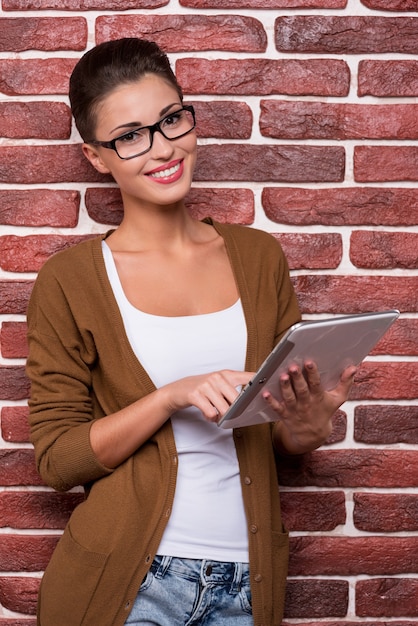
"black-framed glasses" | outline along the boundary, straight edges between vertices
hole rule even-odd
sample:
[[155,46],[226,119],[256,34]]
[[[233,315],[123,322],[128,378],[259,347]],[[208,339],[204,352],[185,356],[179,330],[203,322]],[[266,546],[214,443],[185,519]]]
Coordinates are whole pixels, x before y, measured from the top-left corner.
[[151,149],[155,132],[160,132],[166,139],[171,140],[179,139],[193,130],[196,126],[195,113],[194,109],[192,105],[185,105],[180,108],[170,113],[159,121],[152,125],[140,127],[129,131],[110,141],[101,141],[93,140],[87,143],[104,147],[115,151],[120,159],[126,160],[131,159],[144,154]]

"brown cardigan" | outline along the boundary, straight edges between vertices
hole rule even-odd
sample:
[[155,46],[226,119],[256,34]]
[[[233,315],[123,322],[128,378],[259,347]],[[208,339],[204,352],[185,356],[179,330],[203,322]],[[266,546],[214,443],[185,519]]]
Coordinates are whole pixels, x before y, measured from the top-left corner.
[[[131,457],[115,469],[106,468],[96,458],[90,446],[89,431],[93,420],[117,411],[154,390],[153,384],[131,349],[104,265],[100,237],[82,243],[51,258],[39,273],[30,302],[28,316],[30,354],[26,368],[32,384],[30,404],[31,439],[34,445],[39,472],[46,483],[58,490],[67,490],[77,485],[84,485],[87,499],[75,509],[44,575],[38,605],[38,624],[45,626],[122,626],[127,618],[140,585],[156,553],[172,507],[176,482],[177,454],[170,419]],[[282,618],[289,542],[282,526],[274,454],[271,441],[271,428],[268,424],[234,430],[234,437],[240,466],[243,495],[248,525],[254,626],[279,626]],[[251,228],[217,224],[209,220],[224,239],[239,289],[248,330],[246,369],[253,371],[259,366],[285,330],[299,319],[299,311],[289,276],[287,262],[280,247],[271,235]]]

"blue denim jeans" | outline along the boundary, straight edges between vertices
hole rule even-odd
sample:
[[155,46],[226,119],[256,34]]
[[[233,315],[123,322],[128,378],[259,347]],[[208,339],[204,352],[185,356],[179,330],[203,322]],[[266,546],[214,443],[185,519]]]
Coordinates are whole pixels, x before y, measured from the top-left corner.
[[141,586],[130,615],[124,625],[159,626],[253,626],[251,602],[249,569],[248,564],[234,563],[225,563],[217,561],[186,559],[163,556],[157,556]]

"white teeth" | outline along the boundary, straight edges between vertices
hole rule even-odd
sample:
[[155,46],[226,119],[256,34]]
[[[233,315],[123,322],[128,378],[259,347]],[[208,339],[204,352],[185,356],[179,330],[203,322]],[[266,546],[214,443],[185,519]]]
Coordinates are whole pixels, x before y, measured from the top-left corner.
[[178,163],[178,164],[172,167],[165,170],[163,170],[150,174],[151,177],[159,178],[163,178],[168,177],[172,175],[178,171],[180,167],[180,163]]

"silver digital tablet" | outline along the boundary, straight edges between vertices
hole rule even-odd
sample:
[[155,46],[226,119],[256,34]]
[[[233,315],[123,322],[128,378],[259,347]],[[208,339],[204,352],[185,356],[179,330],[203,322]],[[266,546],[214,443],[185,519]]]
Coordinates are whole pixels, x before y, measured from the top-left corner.
[[269,390],[276,399],[281,399],[278,381],[280,374],[287,370],[291,364],[296,364],[302,368],[306,360],[313,360],[317,364],[324,389],[331,390],[338,384],[341,374],[345,368],[351,365],[359,365],[400,314],[396,309],[386,311],[344,316],[322,320],[301,322],[291,327],[267,358],[252,379],[244,388],[218,423],[221,428],[233,428],[278,420],[278,416],[267,404],[262,395],[263,390]]

